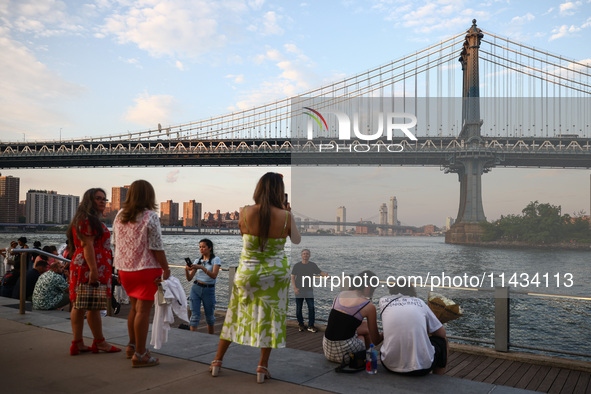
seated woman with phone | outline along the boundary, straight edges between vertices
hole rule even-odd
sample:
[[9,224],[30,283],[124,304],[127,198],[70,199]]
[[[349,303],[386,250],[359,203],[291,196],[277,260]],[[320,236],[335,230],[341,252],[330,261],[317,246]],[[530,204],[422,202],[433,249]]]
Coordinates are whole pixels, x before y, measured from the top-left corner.
[[203,303],[204,310],[209,334],[214,334],[214,326],[215,322],[214,309],[216,301],[215,298],[215,285],[217,276],[221,266],[220,258],[215,256],[213,248],[213,243],[208,239],[202,239],[199,243],[201,257],[192,264],[190,258],[185,258],[187,266],[185,267],[186,279],[189,281],[195,280],[190,292],[189,303],[191,312],[190,327],[190,331],[197,331],[201,315],[201,304]]

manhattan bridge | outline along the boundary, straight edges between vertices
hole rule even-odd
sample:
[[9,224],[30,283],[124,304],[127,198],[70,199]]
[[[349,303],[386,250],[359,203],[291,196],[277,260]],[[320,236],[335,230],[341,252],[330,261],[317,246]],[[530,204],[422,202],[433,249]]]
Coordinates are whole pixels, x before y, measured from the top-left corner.
[[332,165],[365,165],[438,166],[446,173],[457,173],[460,186],[460,200],[456,224],[457,236],[446,237],[446,241],[463,243],[478,239],[476,225],[485,219],[481,191],[481,176],[495,167],[591,168],[591,69],[591,64],[565,58],[480,29],[475,20],[469,29],[434,45],[343,80],[288,98],[242,111],[176,125],[160,125],[148,130],[58,141],[0,142],[0,168],[29,168],[171,166]]

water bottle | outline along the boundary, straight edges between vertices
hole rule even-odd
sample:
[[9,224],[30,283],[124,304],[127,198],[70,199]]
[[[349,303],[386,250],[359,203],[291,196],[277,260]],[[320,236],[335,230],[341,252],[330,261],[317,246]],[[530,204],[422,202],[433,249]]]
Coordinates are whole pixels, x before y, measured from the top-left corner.
[[377,373],[377,352],[375,349],[373,344],[371,344],[369,349],[367,350],[366,355],[366,373],[371,374],[373,374],[372,375]]

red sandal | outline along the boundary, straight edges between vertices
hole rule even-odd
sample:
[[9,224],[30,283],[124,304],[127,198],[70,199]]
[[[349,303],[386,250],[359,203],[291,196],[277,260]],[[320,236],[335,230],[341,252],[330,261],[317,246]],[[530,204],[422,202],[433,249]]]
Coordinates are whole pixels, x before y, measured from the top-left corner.
[[73,340],[70,349],[70,355],[75,356],[73,355],[77,355],[82,352],[89,352],[92,350],[88,347],[86,347],[82,349],[77,346],[79,345],[77,344],[82,343],[83,346],[83,339],[79,339],[79,340]]
[[107,350],[99,349],[97,345],[104,342],[105,338],[103,337],[102,339],[98,340],[93,340],[93,343],[90,349],[93,353],[99,353],[99,350],[109,353],[121,352],[121,348],[118,348],[114,346],[111,346],[111,348]]

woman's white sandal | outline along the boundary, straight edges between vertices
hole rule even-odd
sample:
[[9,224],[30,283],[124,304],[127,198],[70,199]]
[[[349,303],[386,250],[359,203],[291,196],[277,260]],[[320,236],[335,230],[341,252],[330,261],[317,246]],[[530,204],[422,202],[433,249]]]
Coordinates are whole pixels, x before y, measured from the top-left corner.
[[[257,368],[257,383],[264,383],[265,379],[270,379],[271,377],[270,373],[269,373],[267,368],[263,366],[259,365]],[[260,369],[264,370],[264,372],[259,372],[259,368]]]
[[[213,360],[210,365],[209,370],[211,373],[213,377],[217,377],[221,368],[222,364],[222,360]],[[218,364],[219,365],[214,365],[214,364]]]

